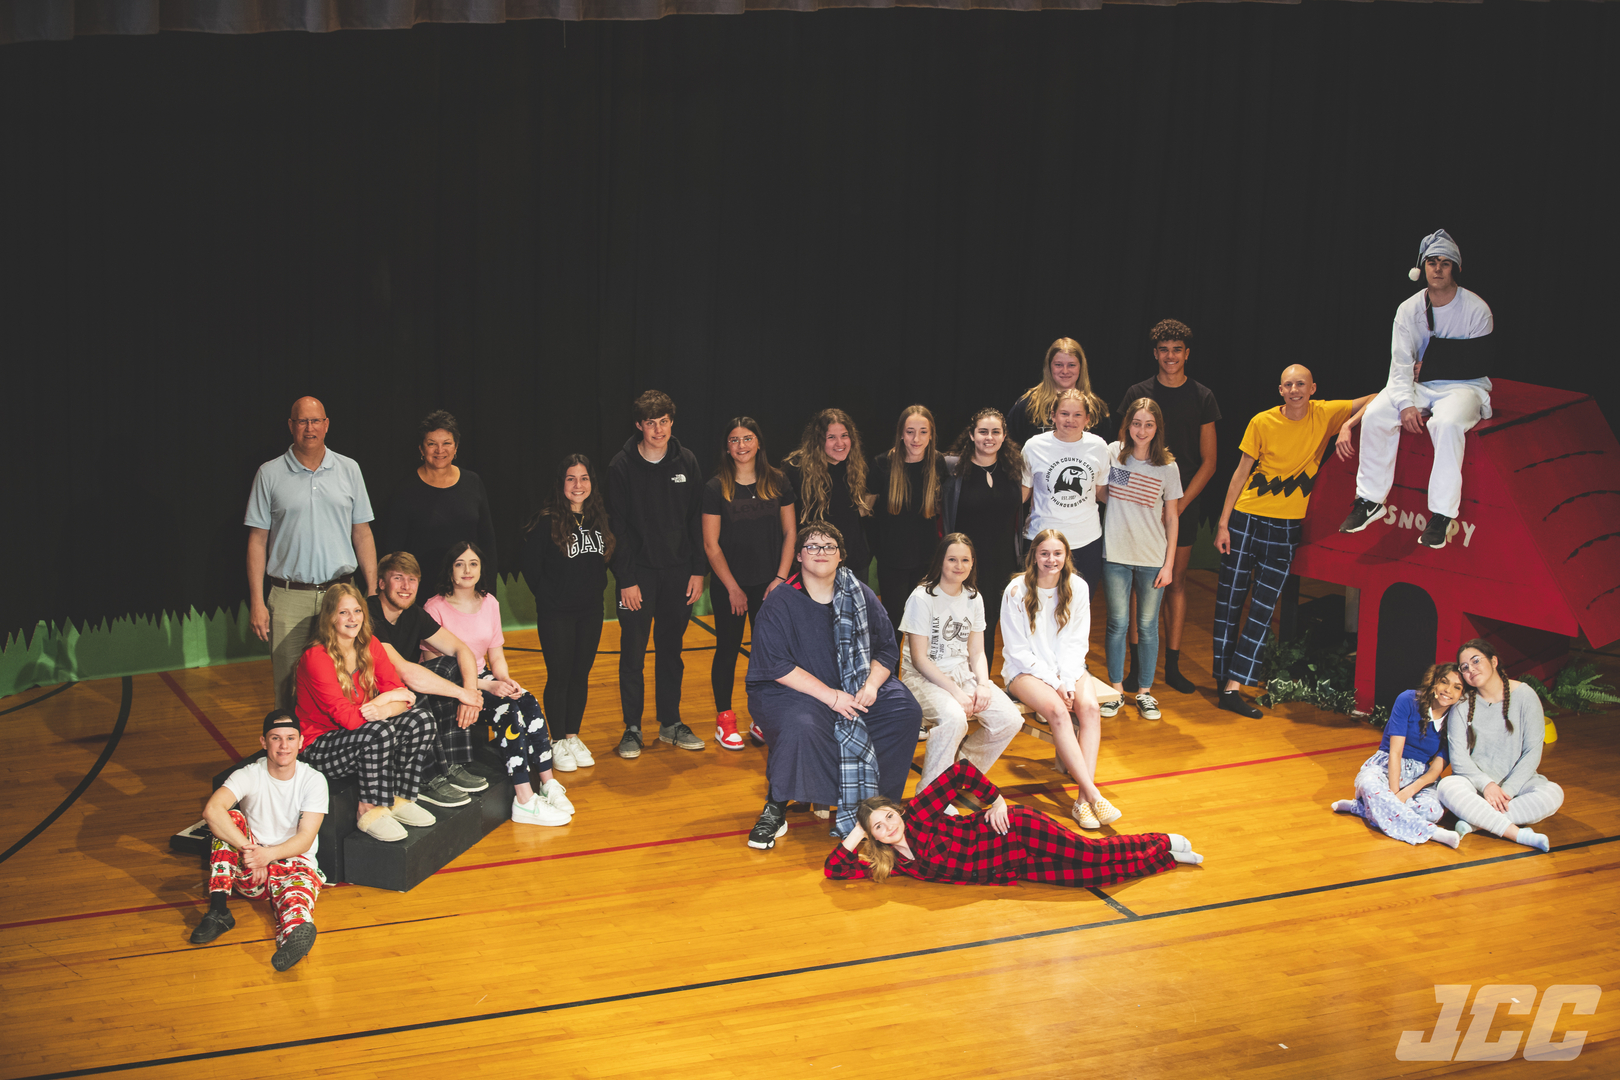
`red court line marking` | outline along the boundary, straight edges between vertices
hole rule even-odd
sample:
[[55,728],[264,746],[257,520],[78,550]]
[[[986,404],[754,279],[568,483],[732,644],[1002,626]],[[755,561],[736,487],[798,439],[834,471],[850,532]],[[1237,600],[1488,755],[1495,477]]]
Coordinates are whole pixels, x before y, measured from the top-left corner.
[[[462,872],[665,846],[747,835],[748,830],[734,830],[625,845],[512,859],[442,869],[433,876]],[[1102,782],[1111,785],[1222,770],[1364,749],[1381,745],[1373,742],[1189,769]],[[183,901],[54,917],[0,924],[0,931],[29,926],[207,904],[207,899]],[[791,824],[788,828],[795,829],[826,824],[819,819]],[[1009,790],[1030,793],[1049,789],[1043,786],[1027,788],[1009,784]],[[343,887],[343,883],[325,886],[326,889]]]
[[239,762],[246,756],[237,751],[207,716],[185,692],[168,672],[158,672],[159,676],[219,746],[229,755],[232,762]]

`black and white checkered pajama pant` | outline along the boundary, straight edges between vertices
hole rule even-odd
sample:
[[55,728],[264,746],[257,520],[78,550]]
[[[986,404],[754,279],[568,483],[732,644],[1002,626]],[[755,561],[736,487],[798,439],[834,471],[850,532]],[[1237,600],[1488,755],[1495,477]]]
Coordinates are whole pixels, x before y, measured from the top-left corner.
[[341,729],[324,733],[302,749],[300,759],[330,778],[355,775],[359,778],[359,800],[389,808],[397,797],[414,800],[420,792],[427,763],[434,758],[437,724],[430,711],[418,706],[385,720],[369,721],[354,730]]
[[[444,772],[449,764],[467,764],[471,762],[473,745],[470,728],[460,728],[456,718],[460,702],[453,698],[434,695],[417,695],[417,706],[430,711],[437,724],[437,737],[434,756],[439,767],[435,775]],[[422,666],[451,682],[461,686],[460,669],[455,656],[440,656],[423,662]]]
[[[1269,627],[1301,536],[1301,520],[1270,518],[1234,511],[1228,522],[1231,550],[1222,556],[1216,599],[1212,669],[1220,687],[1229,679],[1245,685],[1255,685],[1259,681]],[[1245,594],[1250,592],[1251,575],[1253,583],[1248,616],[1240,631],[1239,624]]]

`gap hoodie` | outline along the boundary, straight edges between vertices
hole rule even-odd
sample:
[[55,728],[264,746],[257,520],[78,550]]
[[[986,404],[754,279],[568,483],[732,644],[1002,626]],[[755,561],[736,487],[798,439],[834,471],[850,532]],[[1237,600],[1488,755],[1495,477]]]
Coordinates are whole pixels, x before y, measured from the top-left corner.
[[655,464],[644,459],[638,449],[641,438],[638,431],[611,460],[608,470],[608,508],[616,545],[612,566],[618,590],[640,585],[642,571],[684,567],[688,575],[703,575],[708,569],[702,541],[701,506],[704,481],[695,456],[671,435],[663,459]]

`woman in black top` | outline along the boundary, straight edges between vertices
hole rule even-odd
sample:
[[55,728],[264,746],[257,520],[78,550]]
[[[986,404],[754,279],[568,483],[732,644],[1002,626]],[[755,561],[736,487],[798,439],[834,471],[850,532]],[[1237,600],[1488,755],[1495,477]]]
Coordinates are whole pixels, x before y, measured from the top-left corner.
[[702,505],[703,542],[712,575],[710,592],[717,642],[711,669],[711,682],[717,710],[716,741],[723,749],[742,750],[744,743],[732,705],[737,660],[746,624],[755,621],[766,594],[785,581],[794,561],[796,531],[792,493],[783,474],[768,463],[759,426],[752,417],[736,417],[729,426],[727,442],[715,475],[706,482]]
[[579,735],[587,698],[589,678],[603,626],[607,563],[615,549],[606,509],[589,459],[580,453],[563,458],[548,502],[526,528],[523,571],[535,597],[538,633],[546,666],[543,706],[550,725],[554,768],[564,772],[596,763]]
[[985,656],[992,661],[1001,600],[1005,585],[1022,564],[1018,549],[1023,504],[1022,457],[1019,445],[1005,434],[1006,421],[998,409],[986,408],[977,412],[952,449],[955,459],[945,495],[944,532],[962,532],[972,539],[978,555],[978,579],[986,617]]
[[[1006,415],[1006,436],[1021,447],[1031,436],[1052,430],[1057,397],[1064,390],[1076,388],[1090,392],[1091,388],[1087,359],[1081,345],[1072,338],[1059,338],[1049,346],[1043,364],[1041,381],[1020,396]],[[1090,418],[1095,426],[1104,418],[1099,416]]]
[[875,496],[872,518],[877,560],[880,598],[900,640],[898,629],[907,599],[929,566],[941,535],[940,523],[948,474],[943,456],[937,449],[935,418],[923,405],[913,405],[904,410],[897,424],[894,448],[873,460],[870,482]]
[[816,414],[804,430],[800,446],[785,458],[784,469],[795,492],[799,524],[821,520],[833,525],[842,532],[848,557],[842,562],[864,583],[871,572],[872,557],[866,534],[872,502],[867,485],[867,465],[858,431],[852,419],[842,409],[828,408]]
[[422,567],[435,572],[443,563],[450,545],[472,538],[487,555],[487,569],[492,581],[496,566],[495,534],[486,490],[477,474],[454,465],[460,442],[459,426],[451,413],[441,410],[431,413],[418,425],[421,465],[393,499],[385,535],[389,550],[410,552]]

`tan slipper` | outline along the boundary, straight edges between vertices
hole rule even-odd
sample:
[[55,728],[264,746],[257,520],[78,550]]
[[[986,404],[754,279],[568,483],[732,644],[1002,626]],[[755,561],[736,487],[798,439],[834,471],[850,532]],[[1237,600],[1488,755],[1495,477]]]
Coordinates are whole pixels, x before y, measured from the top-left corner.
[[411,800],[397,797],[391,811],[393,818],[402,824],[417,827],[430,827],[437,823],[436,817],[419,804]]
[[405,839],[408,835],[405,829],[393,816],[386,807],[375,806],[359,818],[358,825],[359,830],[380,841],[393,842]]

